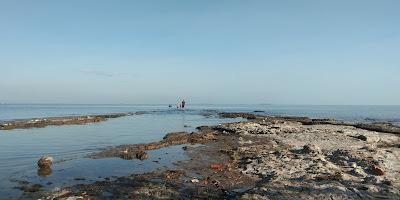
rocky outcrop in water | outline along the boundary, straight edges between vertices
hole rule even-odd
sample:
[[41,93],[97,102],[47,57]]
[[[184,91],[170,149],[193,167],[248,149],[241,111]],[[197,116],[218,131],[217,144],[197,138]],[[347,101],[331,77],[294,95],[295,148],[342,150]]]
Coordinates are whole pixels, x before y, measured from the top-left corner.
[[37,163],[40,169],[41,168],[51,168],[51,167],[53,163],[53,159],[54,161],[53,157],[49,156],[43,156],[45,157],[41,157],[38,161]]
[[49,156],[43,156],[38,160],[37,164],[39,168],[38,169],[37,174],[42,177],[47,177],[51,175],[52,173],[52,169],[53,161],[54,161],[53,157]]
[[96,159],[110,157],[118,157],[129,160],[134,159],[138,159],[142,160],[148,158],[146,151],[159,149],[164,148],[169,146],[185,144],[204,144],[215,139],[215,137],[212,132],[197,133],[178,132],[174,133],[170,133],[165,136],[162,141],[144,144],[123,145],[113,148],[91,155],[90,157]]
[[116,114],[94,115],[83,116],[71,117],[65,117],[47,118],[43,118],[27,120],[20,120],[14,121],[4,122],[0,124],[0,130],[24,129],[33,128],[43,128],[49,126],[73,125],[78,125],[82,124],[95,123],[105,121],[112,118],[117,118],[131,115],[134,113],[116,113]]

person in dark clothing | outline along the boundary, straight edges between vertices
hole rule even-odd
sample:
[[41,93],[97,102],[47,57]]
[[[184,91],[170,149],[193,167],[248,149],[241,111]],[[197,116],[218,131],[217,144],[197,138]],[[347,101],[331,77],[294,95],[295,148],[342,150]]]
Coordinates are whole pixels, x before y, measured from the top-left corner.
[[185,103],[186,105],[185,100],[183,100],[181,104],[182,109],[186,108],[185,107]]

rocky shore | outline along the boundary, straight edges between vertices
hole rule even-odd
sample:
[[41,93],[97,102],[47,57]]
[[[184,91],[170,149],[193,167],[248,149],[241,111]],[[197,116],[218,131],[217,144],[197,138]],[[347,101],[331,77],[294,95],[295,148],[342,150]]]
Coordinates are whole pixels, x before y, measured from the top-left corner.
[[335,119],[313,119],[306,117],[274,117],[259,115],[248,113],[220,113],[219,116],[226,118],[239,118],[237,117],[245,118],[249,120],[264,119],[280,120],[298,122],[304,125],[314,125],[329,124],[334,125],[351,126],[362,129],[367,130],[381,132],[389,133],[400,134],[400,127],[388,122],[384,122],[362,123],[352,123],[340,121],[336,121]]
[[[90,155],[95,159],[114,157],[125,159],[148,159],[147,151],[174,145],[188,144],[184,149],[190,159],[177,162],[176,169],[162,170],[144,174],[121,177],[115,180],[107,180],[85,185],[76,185],[51,193],[41,193],[36,197],[44,199],[378,199],[400,199],[400,141],[398,128],[392,125],[376,126],[340,123],[329,119],[317,120],[293,117],[272,117],[240,113],[222,113],[220,117],[241,117],[249,120],[244,122],[222,124],[217,126],[208,126],[198,127],[198,131],[193,133],[173,133],[166,135],[162,141],[148,144],[123,145]],[[201,144],[195,146],[189,144]]]
[[60,117],[44,118],[40,118],[25,120],[19,120],[3,122],[0,123],[0,130],[26,129],[31,128],[43,128],[49,126],[73,125],[78,125],[82,124],[95,123],[105,121],[112,118],[117,118],[132,115],[137,113],[115,113],[113,114],[91,115],[80,116],[68,117]]

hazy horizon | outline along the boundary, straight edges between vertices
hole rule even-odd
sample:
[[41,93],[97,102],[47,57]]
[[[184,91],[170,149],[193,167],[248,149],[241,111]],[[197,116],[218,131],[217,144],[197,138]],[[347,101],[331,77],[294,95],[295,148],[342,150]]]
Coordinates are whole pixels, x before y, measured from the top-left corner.
[[[343,107],[350,106],[363,106],[361,107],[380,106],[386,107],[395,106],[400,106],[400,104],[344,104],[284,104],[262,103],[204,103],[186,102],[189,108],[191,105],[196,106],[210,105],[215,106],[242,106],[240,105],[247,106],[307,106],[345,106]],[[55,106],[59,105],[64,106],[62,105],[70,106],[68,105],[75,106],[80,106],[80,105],[84,106],[88,105],[89,106],[155,106],[160,105],[162,106],[175,105],[181,102],[176,100],[176,102],[166,103],[8,103],[0,102],[0,105],[34,105],[32,106],[39,105],[37,106],[44,105],[44,106],[51,105],[55,105]]]
[[183,98],[190,103],[201,104],[263,104],[286,105],[400,105],[400,94],[396,89],[400,84],[400,22],[400,1],[389,0],[377,1],[316,1],[160,1],[77,1],[17,1],[5,0],[0,2],[0,103],[67,104],[172,104]]

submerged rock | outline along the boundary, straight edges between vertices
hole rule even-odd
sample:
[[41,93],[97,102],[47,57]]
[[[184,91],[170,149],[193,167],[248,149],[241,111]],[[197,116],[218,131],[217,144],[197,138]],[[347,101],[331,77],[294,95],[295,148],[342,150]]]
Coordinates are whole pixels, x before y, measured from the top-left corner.
[[39,168],[37,172],[38,175],[42,177],[47,177],[51,176],[52,172],[52,170],[49,166],[48,168]]
[[23,185],[15,187],[15,188],[20,190],[26,193],[34,193],[40,191],[43,187],[43,185],[38,184],[34,184],[32,185]]

